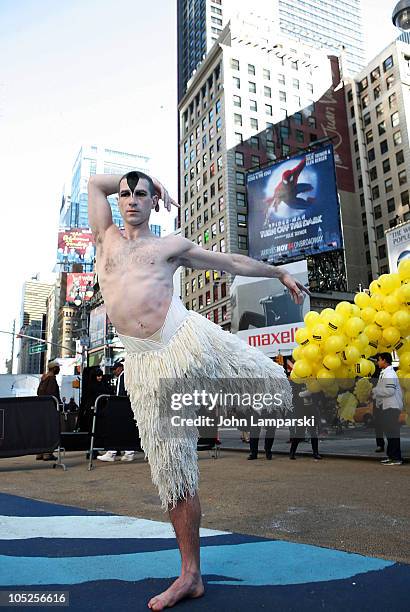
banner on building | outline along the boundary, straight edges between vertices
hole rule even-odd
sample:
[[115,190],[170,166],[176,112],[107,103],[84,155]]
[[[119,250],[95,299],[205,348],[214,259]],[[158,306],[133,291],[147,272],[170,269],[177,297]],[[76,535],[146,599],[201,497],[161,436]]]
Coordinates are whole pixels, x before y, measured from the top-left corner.
[[92,349],[100,347],[104,345],[105,341],[107,322],[106,308],[104,304],[103,304],[90,311],[89,329],[90,347],[88,348]]
[[93,263],[95,255],[95,246],[92,235],[91,230],[78,228],[78,229],[71,228],[66,230],[59,230],[58,237],[57,263],[62,264],[86,264],[90,265]]
[[394,228],[387,230],[385,234],[389,264],[389,268],[391,273],[397,272],[399,263],[404,259],[410,259],[410,221],[401,224]]
[[[296,346],[295,333],[298,327],[304,326],[303,317],[310,309],[310,301],[307,295],[303,304],[299,305],[294,303],[287,288],[276,278],[261,278],[236,276],[231,287],[230,297],[232,310],[231,331],[237,334],[250,345],[258,348],[271,357],[279,355],[289,355]],[[303,260],[286,266],[286,270],[306,287],[308,283],[307,262]]]
[[69,302],[74,302],[75,298],[79,295],[82,301],[91,299],[86,295],[87,287],[93,287],[94,283],[94,277],[93,273],[68,273],[67,278],[66,301]]
[[298,155],[261,170],[250,172],[247,177],[249,241],[249,255],[256,259],[268,260],[273,263],[283,263],[326,251],[330,251],[342,248],[339,203],[336,182],[333,148],[330,144],[310,152]]

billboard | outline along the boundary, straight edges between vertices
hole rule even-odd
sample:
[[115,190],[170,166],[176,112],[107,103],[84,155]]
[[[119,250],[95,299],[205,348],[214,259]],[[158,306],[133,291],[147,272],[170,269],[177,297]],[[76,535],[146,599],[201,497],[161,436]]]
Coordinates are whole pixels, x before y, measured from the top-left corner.
[[[232,284],[230,293],[232,313],[231,324],[231,330],[249,344],[263,351],[266,355],[273,357],[279,354],[286,356],[291,354],[292,350],[296,347],[295,334],[298,327],[304,326],[303,317],[310,309],[310,300],[307,295],[302,305],[298,305],[293,302],[287,289],[277,278],[264,278],[236,276]],[[286,270],[306,287],[308,283],[307,262],[303,260],[286,266]]]
[[86,296],[86,292],[87,286],[93,287],[94,283],[94,273],[68,273],[67,276],[66,301],[69,302],[73,302],[77,295],[79,294],[82,300],[89,300],[90,298]]
[[405,222],[392,229],[386,231],[385,235],[389,262],[389,268],[391,273],[397,272],[399,263],[404,259],[410,258],[410,222]]
[[92,230],[79,228],[73,229],[59,230],[58,235],[57,264],[92,264],[95,256],[95,247],[91,231]]
[[250,172],[247,177],[249,240],[249,254],[252,258],[267,260],[276,263],[300,259],[312,254],[339,249],[343,247],[340,223],[339,202],[336,184],[333,148],[330,144],[310,152],[301,154],[279,162],[261,170]]
[[97,348],[103,346],[105,342],[106,332],[106,320],[107,322],[106,308],[104,304],[103,304],[90,311],[89,327],[90,349]]

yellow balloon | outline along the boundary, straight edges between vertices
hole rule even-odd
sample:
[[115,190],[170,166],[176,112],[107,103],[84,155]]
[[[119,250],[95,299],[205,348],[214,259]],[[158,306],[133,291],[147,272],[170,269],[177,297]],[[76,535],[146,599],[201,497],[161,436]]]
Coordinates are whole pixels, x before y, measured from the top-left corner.
[[327,338],[329,334],[329,331],[327,327],[322,323],[317,323],[312,330],[312,339],[317,342],[321,342]]
[[406,391],[404,395],[404,403],[408,408],[410,405],[410,391]]
[[351,316],[360,317],[361,310],[360,309],[356,304],[352,304],[352,307]]
[[392,295],[388,295],[384,298],[383,305],[383,310],[384,310],[391,314],[394,313],[399,310],[401,305],[399,301],[393,296]]
[[328,324],[329,330],[333,333],[339,332],[344,323],[344,317],[336,312],[334,312],[332,316],[328,318]]
[[320,361],[322,356],[321,351],[318,345],[314,343],[313,343],[303,349],[304,353],[303,357],[311,363],[311,364]]
[[375,309],[369,306],[362,309],[360,315],[363,321],[367,324],[373,323],[377,312]]
[[386,328],[390,326],[391,324],[391,315],[385,311],[382,310],[377,313],[375,319],[375,324],[381,328]]
[[375,294],[371,296],[370,301],[370,306],[376,310],[378,311],[383,309],[383,296],[380,294]]
[[398,274],[401,280],[404,281],[410,279],[410,259],[406,259],[401,261],[398,267]]
[[390,326],[383,330],[382,336],[382,340],[386,343],[386,346],[391,346],[396,344],[400,339],[400,332],[397,328]]
[[311,341],[310,335],[307,329],[305,328],[298,328],[295,334],[295,339],[298,344],[302,346],[307,346]]
[[399,289],[397,291],[399,295],[399,299],[401,299],[405,304],[410,305],[410,284],[408,283],[406,284],[405,284]]
[[410,390],[410,373],[406,372],[403,371],[399,369],[397,372],[398,378],[399,376],[401,387],[407,390]]
[[356,365],[355,368],[357,374],[364,377],[369,375],[371,371],[371,362],[366,359],[362,358],[361,358]]
[[294,383],[299,384],[304,384],[305,380],[305,379],[297,377],[292,368],[292,370],[290,374],[290,378]]
[[362,309],[370,306],[370,298],[369,294],[364,292],[360,292],[355,295],[354,302],[358,307]]
[[297,346],[292,352],[292,358],[296,361],[303,358],[305,349],[303,347],[299,346]]
[[339,314],[344,318],[351,316],[352,312],[352,304],[346,301],[341,301],[343,302],[338,303],[335,308],[335,312]]
[[325,309],[321,311],[320,315],[321,321],[322,322],[327,324],[328,321],[330,317],[332,317],[335,311],[331,308],[325,308]]
[[346,339],[344,336],[337,334],[329,336],[325,341],[323,349],[326,354],[333,354],[338,353],[343,350],[346,344]]
[[308,390],[312,393],[317,393],[321,391],[321,387],[317,380],[311,379],[310,379],[306,382],[306,386]]
[[311,367],[308,361],[304,359],[295,362],[293,368],[292,372],[294,372],[294,375],[299,378],[306,378],[310,376],[312,372],[312,371]]
[[375,280],[370,283],[369,288],[371,295],[376,294],[380,294],[381,296],[381,287],[378,283],[377,280]]
[[345,323],[344,327],[344,331],[348,337],[353,338],[363,331],[365,327],[365,322],[360,318],[356,317],[352,317]]
[[368,338],[370,343],[371,342],[373,341],[377,343],[380,339],[381,339],[382,333],[381,329],[376,325],[375,324],[371,324],[367,326],[366,326],[364,330],[364,332]]
[[377,282],[380,287],[382,293],[387,296],[400,286],[401,281],[399,275],[393,274],[382,274],[377,281]]
[[342,355],[343,360],[346,364],[351,365],[355,364],[360,358],[360,353],[359,351],[356,347],[349,345],[343,350]]
[[310,311],[305,315],[304,320],[306,327],[310,327],[314,326],[314,324],[318,322],[320,316],[318,312],[312,311]]
[[401,346],[396,347],[396,350],[400,357],[401,353],[410,352],[410,342],[408,338],[404,338],[401,344]]
[[326,355],[323,360],[323,366],[328,370],[336,370],[341,367],[342,363],[340,359],[337,355]]
[[400,355],[400,370],[403,372],[409,372],[410,370],[410,352],[406,352],[401,354]]
[[401,332],[405,332],[410,326],[410,315],[407,311],[403,309],[398,309],[392,316],[391,322],[393,326],[400,330]]

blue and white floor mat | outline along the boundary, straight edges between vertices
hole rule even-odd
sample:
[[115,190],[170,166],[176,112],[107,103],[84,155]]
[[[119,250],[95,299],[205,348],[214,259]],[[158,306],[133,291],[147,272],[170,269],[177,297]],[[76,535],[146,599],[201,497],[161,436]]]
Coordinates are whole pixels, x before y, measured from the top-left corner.
[[[171,524],[90,511],[13,496],[0,493],[0,591],[69,591],[69,610],[82,612],[97,611],[147,610],[147,601],[154,595],[164,590],[179,573],[180,561]],[[205,529],[201,529],[201,547],[202,570],[206,591],[204,598],[179,603],[178,609],[189,611],[236,612],[259,610],[292,611],[298,612],[323,610],[336,611],[394,610],[398,612],[409,610],[410,565],[320,547]]]

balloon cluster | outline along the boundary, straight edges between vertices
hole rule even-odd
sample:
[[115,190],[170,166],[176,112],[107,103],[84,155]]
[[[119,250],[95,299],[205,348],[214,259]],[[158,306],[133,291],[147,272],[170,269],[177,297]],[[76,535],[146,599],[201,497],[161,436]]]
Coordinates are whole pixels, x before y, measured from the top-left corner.
[[338,304],[335,309],[327,308],[320,313],[309,311],[304,318],[305,327],[297,330],[295,337],[298,345],[293,351],[294,365],[291,375],[292,380],[297,383],[305,383],[312,392],[323,391],[330,396],[336,397],[339,390],[352,388],[357,377],[369,377],[375,372],[375,365],[369,358],[381,352],[390,352],[395,351],[399,354],[400,364],[398,375],[405,392],[405,401],[410,404],[410,260],[405,260],[400,263],[397,273],[384,274],[370,284],[369,293],[357,293],[353,304],[344,301]]
[[368,378],[361,378],[356,381],[353,393],[357,399],[360,404],[364,404],[368,402],[371,398],[371,394],[373,387],[371,383]]
[[343,420],[348,421],[354,422],[354,417],[356,409],[358,405],[358,401],[356,397],[353,393],[349,392],[344,392],[337,397],[337,402],[339,409],[339,415]]

